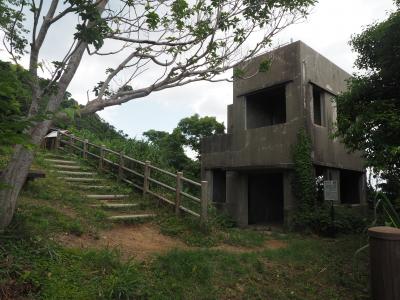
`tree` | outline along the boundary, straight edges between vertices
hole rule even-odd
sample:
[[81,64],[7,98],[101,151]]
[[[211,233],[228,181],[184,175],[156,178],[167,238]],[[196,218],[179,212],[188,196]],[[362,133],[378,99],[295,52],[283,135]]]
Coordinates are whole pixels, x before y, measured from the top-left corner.
[[337,133],[351,150],[361,150],[368,163],[377,173],[382,172],[384,177],[397,181],[399,187],[400,169],[400,44],[400,13],[399,8],[396,12],[392,13],[388,19],[380,23],[373,24],[368,27],[360,34],[355,36],[351,42],[352,47],[359,54],[355,65],[362,71],[351,78],[348,83],[348,91],[343,93],[336,98],[338,113],[337,123],[338,127]]
[[183,148],[184,142],[184,138],[179,131],[175,129],[170,135],[168,132],[163,131],[151,130],[144,132],[143,134],[148,140],[151,143],[157,147],[161,155],[161,159],[165,165],[172,167],[175,170],[181,171],[185,169],[188,164],[190,164],[190,159],[186,156]]
[[[25,55],[29,55],[30,93],[31,103],[27,117],[46,116],[40,121],[36,121],[27,132],[32,144],[38,145],[46,134],[53,118],[59,114],[60,103],[85,54],[90,55],[112,56],[121,62],[108,67],[104,79],[94,87],[91,100],[80,110],[80,114],[89,114],[108,107],[147,96],[151,93],[201,80],[215,81],[226,80],[220,74],[229,69],[236,67],[253,56],[270,43],[272,37],[290,24],[304,17],[308,8],[316,0],[273,0],[269,1],[239,0],[200,0],[189,2],[185,0],[143,1],[121,0],[117,1],[99,0],[84,1],[80,0],[52,1],[34,0],[9,0],[0,2],[0,27],[4,34],[4,46],[16,64]],[[33,158],[33,152],[21,146],[17,146],[10,162],[0,177],[0,181],[12,187],[0,192],[0,230],[9,224],[15,209],[16,200]],[[50,29],[59,23],[71,32],[72,42],[58,60],[48,63],[41,53]],[[47,84],[41,87],[38,70],[47,71]],[[73,14],[77,18],[68,18]],[[252,44],[247,43],[252,37]]]
[[[147,140],[158,148],[161,155],[161,159],[165,165],[172,167],[176,170],[184,171],[186,175],[194,179],[198,179],[201,173],[200,166],[200,144],[201,138],[224,132],[224,124],[216,121],[215,117],[207,117],[200,118],[198,114],[196,114],[190,117],[183,118],[178,124],[171,134],[164,131],[150,130],[143,133]],[[187,146],[197,153],[197,159],[194,160],[188,157],[185,153],[184,146]]]
[[201,139],[204,137],[209,136],[216,134],[223,134],[225,129],[224,124],[217,121],[215,117],[207,117],[200,118],[198,114],[193,115],[193,116],[183,119],[179,122],[177,127],[180,131],[184,137],[185,141],[185,145],[190,147],[192,151],[196,151],[197,155],[198,160],[200,156]]

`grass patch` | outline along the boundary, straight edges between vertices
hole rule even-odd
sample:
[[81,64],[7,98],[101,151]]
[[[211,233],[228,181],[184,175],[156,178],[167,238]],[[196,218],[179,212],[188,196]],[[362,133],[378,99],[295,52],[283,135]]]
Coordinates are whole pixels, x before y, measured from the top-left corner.
[[160,217],[157,219],[162,233],[171,236],[176,237],[180,239],[190,246],[207,247],[213,247],[224,243],[237,246],[252,248],[261,246],[271,237],[264,233],[252,230],[235,228],[226,226],[224,220],[211,219],[209,223],[205,225],[200,223],[199,220],[193,217],[183,215],[178,217],[172,214],[168,208],[160,210]]
[[[47,178],[31,182],[19,200],[18,209],[10,227],[0,235],[0,299],[178,299],[311,299],[366,299],[369,295],[364,291],[368,285],[368,260],[365,252],[359,258],[359,268],[355,275],[353,267],[353,254],[364,241],[360,236],[340,236],[334,240],[294,234],[268,236],[265,232],[233,228],[229,219],[211,214],[211,221],[207,226],[201,225],[197,219],[185,216],[176,217],[169,208],[160,207],[156,221],[162,233],[179,238],[189,245],[197,247],[189,250],[174,250],[154,257],[142,263],[123,260],[117,251],[108,249],[68,249],[55,242],[54,236],[65,232],[76,235],[90,234],[110,223],[105,221],[106,213],[89,205],[82,195],[50,174]],[[210,248],[222,244],[228,244],[258,250],[247,253],[234,253]],[[272,250],[259,247],[270,239],[284,239],[288,247]],[[151,207],[151,199],[143,199],[142,204],[143,208]]]
[[83,231],[83,227],[79,220],[68,216],[49,206],[43,205],[32,204],[28,204],[22,203],[18,209],[17,213],[15,216],[15,222],[19,223],[23,222],[23,226],[29,227],[32,231],[43,236],[47,236],[52,233],[67,232],[78,236],[82,235]]

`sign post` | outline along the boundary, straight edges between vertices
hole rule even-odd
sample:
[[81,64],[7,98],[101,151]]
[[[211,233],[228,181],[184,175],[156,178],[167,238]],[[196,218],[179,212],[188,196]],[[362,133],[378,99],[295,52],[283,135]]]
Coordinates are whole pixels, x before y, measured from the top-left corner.
[[330,201],[331,203],[331,212],[330,210],[331,218],[331,223],[330,234],[333,238],[335,236],[336,232],[334,221],[335,219],[334,202],[338,202],[338,185],[337,181],[333,180],[327,180],[325,181],[324,182],[324,200],[326,201]]

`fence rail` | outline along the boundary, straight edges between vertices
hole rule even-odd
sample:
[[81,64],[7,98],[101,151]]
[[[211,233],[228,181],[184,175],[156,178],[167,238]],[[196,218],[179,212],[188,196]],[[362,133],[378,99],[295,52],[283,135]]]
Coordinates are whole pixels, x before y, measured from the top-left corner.
[[[133,158],[126,155],[122,152],[118,152],[107,148],[103,145],[98,145],[90,142],[86,139],[77,138],[72,134],[68,134],[64,132],[58,131],[56,142],[56,148],[62,146],[73,152],[75,149],[82,158],[88,160],[90,158],[97,161],[99,171],[112,173],[120,180],[142,191],[143,195],[151,195],[164,202],[174,207],[177,215],[183,212],[200,218],[202,222],[206,222],[207,218],[209,201],[208,200],[208,185],[207,181],[197,182],[183,176],[182,172],[173,173],[155,166],[149,161],[144,162]],[[190,200],[191,203],[190,208],[184,206],[182,199]],[[173,183],[163,181],[164,177],[169,178]],[[191,187],[184,190],[184,184]],[[159,189],[168,191],[162,194]],[[137,165],[134,171],[132,164]],[[197,213],[194,207],[199,206]],[[192,195],[197,190],[196,194],[201,196]]]

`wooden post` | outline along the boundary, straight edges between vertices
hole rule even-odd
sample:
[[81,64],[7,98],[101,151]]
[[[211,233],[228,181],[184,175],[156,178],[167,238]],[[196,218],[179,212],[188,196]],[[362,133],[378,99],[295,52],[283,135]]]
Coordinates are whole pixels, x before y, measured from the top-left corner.
[[120,182],[123,178],[123,174],[125,173],[123,173],[124,169],[123,171],[124,163],[124,152],[122,151],[121,150],[119,158],[118,173],[118,179]]
[[150,177],[150,167],[149,167],[151,163],[150,161],[146,161],[145,163],[144,174],[143,191],[143,195],[146,195],[149,189],[149,182],[148,178]]
[[88,139],[85,139],[83,143],[83,159],[87,159],[88,143]]
[[183,172],[177,172],[176,181],[176,191],[175,208],[175,214],[178,215],[180,214],[181,193],[182,189],[182,182]]
[[104,161],[103,163],[104,157],[105,150],[104,152],[105,145],[101,145],[100,152],[99,166],[99,170],[102,171],[104,166]]
[[72,147],[74,144],[74,140],[75,138],[73,134],[71,134],[70,137],[69,146],[70,144],[69,151],[72,153],[74,153],[74,148]]
[[55,150],[56,150],[60,147],[60,143],[61,135],[59,130],[57,130],[57,133],[55,145]]
[[372,299],[381,300],[385,300],[400,299],[400,229],[392,227],[380,226],[382,227],[372,227],[368,229],[369,236],[370,264],[371,276],[370,276]]
[[201,207],[200,218],[202,223],[206,223],[207,222],[208,214],[208,182],[206,181],[201,181]]

